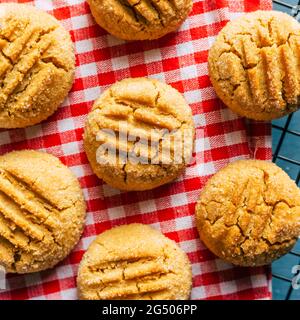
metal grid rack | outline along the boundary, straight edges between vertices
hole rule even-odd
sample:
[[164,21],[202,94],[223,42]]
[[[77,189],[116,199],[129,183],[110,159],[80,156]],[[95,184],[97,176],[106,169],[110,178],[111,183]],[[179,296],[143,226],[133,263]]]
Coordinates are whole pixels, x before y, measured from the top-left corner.
[[[273,149],[273,161],[282,168],[296,181],[298,186],[300,183],[300,132],[299,126],[300,120],[300,111],[278,120],[272,122]],[[300,265],[300,240],[299,240],[293,250],[285,256],[273,263],[272,270],[273,299],[282,300],[300,300],[300,289],[297,290],[293,289],[292,280],[295,276],[292,272],[293,265]],[[300,0],[293,0],[277,1],[273,0],[273,6],[274,10],[283,11],[295,17],[300,22]]]

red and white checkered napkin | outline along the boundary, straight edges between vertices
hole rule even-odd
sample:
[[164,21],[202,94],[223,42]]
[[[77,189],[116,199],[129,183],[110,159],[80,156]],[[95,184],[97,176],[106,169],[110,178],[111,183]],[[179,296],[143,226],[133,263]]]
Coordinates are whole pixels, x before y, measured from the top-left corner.
[[[200,242],[195,225],[194,210],[200,191],[209,177],[226,164],[237,159],[254,156],[261,159],[271,159],[270,125],[262,123],[247,123],[229,110],[217,99],[208,77],[207,64],[208,50],[212,44],[216,35],[227,22],[241,12],[271,8],[271,1],[267,0],[236,1],[216,0],[194,0],[194,8],[188,19],[177,33],[173,33],[159,40],[148,42],[132,42],[126,43],[109,35],[95,23],[90,13],[88,5],[85,0],[39,0],[33,1],[21,0],[22,3],[27,2],[51,13],[70,31],[76,48],[77,62],[76,80],[69,97],[54,116],[41,124],[27,129],[0,131],[0,154],[17,149],[37,149],[46,151],[59,157],[77,176],[84,191],[88,209],[85,231],[80,242],[69,257],[52,270],[24,276],[20,275],[8,275],[7,290],[0,293],[0,299],[76,299],[76,277],[78,265],[84,252],[96,235],[114,226],[136,222],[149,224],[160,230],[168,237],[175,240],[188,255],[192,264],[193,276],[192,299],[263,299],[270,298],[270,268],[237,268],[218,259]],[[175,182],[151,191],[143,192],[121,192],[110,187],[98,179],[92,172],[83,149],[82,138],[85,119],[95,99],[107,88],[116,81],[128,77],[140,76],[150,76],[167,82],[182,92],[192,108],[196,125],[198,130],[196,148],[198,163],[189,167],[184,175]]]

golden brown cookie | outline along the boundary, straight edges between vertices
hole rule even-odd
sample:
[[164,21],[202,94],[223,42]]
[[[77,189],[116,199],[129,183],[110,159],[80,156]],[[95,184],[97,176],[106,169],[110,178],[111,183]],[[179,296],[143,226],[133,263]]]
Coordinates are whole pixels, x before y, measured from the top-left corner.
[[192,284],[192,279],[191,266],[187,256],[177,245],[177,244],[149,226],[141,224],[131,224],[113,228],[103,233],[96,238],[92,243],[85,254],[80,264],[77,281],[79,297],[85,300],[97,300],[116,299],[123,300],[127,299],[136,300],[142,300],[146,299],[157,300],[187,300],[190,295]]
[[8,4],[0,4],[0,115],[0,128],[16,128],[25,127],[36,124],[46,119],[55,112],[58,107],[63,101],[71,88],[74,79],[75,59],[72,41],[68,33],[54,17],[33,7],[21,4],[10,3]]
[[126,40],[147,40],[156,39],[176,30],[177,30],[190,13],[193,4],[192,0],[171,0],[173,1],[164,0],[88,0],[92,13],[97,23],[103,28],[116,37]]
[[[139,78],[126,79],[116,83],[109,89],[103,93],[95,103],[93,109],[87,118],[84,136],[84,147],[93,170],[97,176],[113,187],[124,190],[144,190],[151,189],[167,183],[177,178],[186,166],[192,155],[194,136],[194,125],[191,110],[181,94],[175,89],[170,86],[153,79]],[[108,156],[99,152],[101,147],[105,150],[105,145],[110,152]],[[112,154],[115,149],[115,156]]]
[[227,24],[219,34],[209,53],[209,71],[211,80],[217,94],[227,106],[240,115],[257,120],[270,120],[278,118],[297,110],[300,105],[300,24],[292,17],[284,13],[273,11],[258,11],[244,15],[236,20]]
[[270,162],[255,160],[241,160],[230,164],[213,176],[206,185],[201,194],[196,209],[197,226],[201,239],[214,254],[227,261],[240,266],[256,266],[268,264],[288,252],[294,245],[300,233],[300,191],[296,185],[283,170]]
[[0,158],[0,265],[4,266],[7,272],[16,273],[27,273],[39,271],[51,268],[67,256],[79,240],[84,227],[85,213],[85,203],[81,189],[77,180],[70,170],[66,167],[54,156],[40,152],[27,150],[8,153]]

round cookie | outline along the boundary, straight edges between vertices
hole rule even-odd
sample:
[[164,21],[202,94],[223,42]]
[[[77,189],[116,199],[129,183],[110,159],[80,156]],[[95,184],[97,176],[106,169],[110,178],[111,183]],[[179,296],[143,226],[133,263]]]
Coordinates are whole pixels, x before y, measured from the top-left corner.
[[146,299],[157,300],[187,300],[190,295],[192,284],[192,279],[191,266],[188,258],[184,252],[179,248],[175,242],[167,238],[159,232],[146,225],[140,224],[131,224],[113,228],[99,235],[92,243],[85,254],[80,264],[77,281],[79,298],[85,300],[105,300],[109,299],[128,300],[142,300]]
[[236,20],[227,24],[219,34],[209,53],[209,72],[212,83],[217,94],[229,108],[242,116],[257,120],[270,120],[284,116],[300,108],[300,24],[292,17],[284,13],[273,11],[258,11],[244,15]]
[[75,58],[72,41],[68,33],[54,17],[31,6],[13,3],[2,3],[0,7],[0,119],[0,128],[19,128],[34,125],[46,119],[56,111],[71,89],[74,77],[75,63]]
[[[153,79],[141,78],[129,78],[116,83],[101,95],[94,105],[93,109],[87,118],[84,136],[84,147],[93,170],[97,176],[113,187],[123,190],[143,190],[152,189],[176,179],[182,172],[191,158],[193,147],[195,130],[191,110],[182,96],[177,90],[166,84]],[[111,149],[110,155],[115,150],[115,156],[104,157],[98,151],[108,145]]]
[[35,151],[22,151],[12,152],[0,157],[0,263],[9,273],[27,273],[39,271],[51,268],[66,257],[78,242],[84,228],[85,212],[85,203],[79,183],[71,171],[52,155]]
[[300,233],[300,191],[294,182],[289,178],[287,174],[274,164],[265,161],[255,160],[241,160],[230,164],[218,172],[208,181],[201,194],[196,209],[196,221],[201,240],[217,256],[233,264],[243,266],[258,266],[267,264],[287,253],[294,246]]
[[156,39],[176,30],[177,30],[189,14],[192,8],[193,4],[192,0],[174,0],[170,1],[166,0],[144,0],[140,1],[136,0],[88,0],[92,13],[96,21],[99,25],[110,33],[118,38],[126,40],[147,40]]

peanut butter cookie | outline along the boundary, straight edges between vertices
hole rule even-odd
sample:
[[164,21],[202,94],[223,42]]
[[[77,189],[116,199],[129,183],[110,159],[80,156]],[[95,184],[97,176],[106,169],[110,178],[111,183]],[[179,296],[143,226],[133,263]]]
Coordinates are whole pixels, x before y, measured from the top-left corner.
[[225,28],[221,31],[209,53],[209,72],[212,83],[218,95],[228,107],[240,115],[257,120],[270,120],[284,116],[298,109],[300,105],[300,24],[292,17],[284,13],[273,11],[259,11],[247,14],[236,20],[227,24]]
[[193,4],[192,0],[174,0],[170,1],[166,0],[88,0],[93,15],[97,23],[113,35],[124,40],[147,40],[156,39],[176,30],[183,22],[187,17],[191,10]]
[[0,157],[0,265],[4,266],[7,272],[16,273],[27,273],[39,271],[51,268],[67,256],[79,240],[84,227],[85,213],[85,203],[81,189],[77,180],[70,170],[66,167],[55,157],[45,153],[28,150],[13,152]]
[[87,119],[84,136],[84,147],[93,170],[97,176],[113,187],[123,190],[143,190],[152,189],[175,179],[180,175],[190,160],[193,151],[194,135],[194,125],[191,110],[181,94],[174,88],[156,80],[144,78],[122,80],[103,93],[101,97],[96,101],[92,110]]
[[69,34],[54,17],[33,7],[21,4],[11,3],[2,3],[0,7],[0,118],[0,128],[20,128],[36,124],[46,119],[55,112],[58,107],[63,101],[71,88],[74,79],[75,59],[73,47]]
[[294,246],[300,233],[300,191],[294,182],[289,178],[287,174],[274,164],[268,162],[256,160],[241,160],[231,164],[221,170],[211,178],[201,193],[196,209],[197,226],[201,239],[212,252],[221,258],[236,265],[245,266],[256,266],[268,264],[285,254]]
[[165,237],[161,233],[146,225],[138,224],[131,224],[114,228],[99,235],[90,246],[83,258],[80,265],[77,282],[79,297],[85,300],[96,300],[119,299],[142,300],[146,299],[157,300],[187,300],[190,295],[192,284],[192,279],[191,266],[188,258],[184,252],[179,248],[175,242]]

